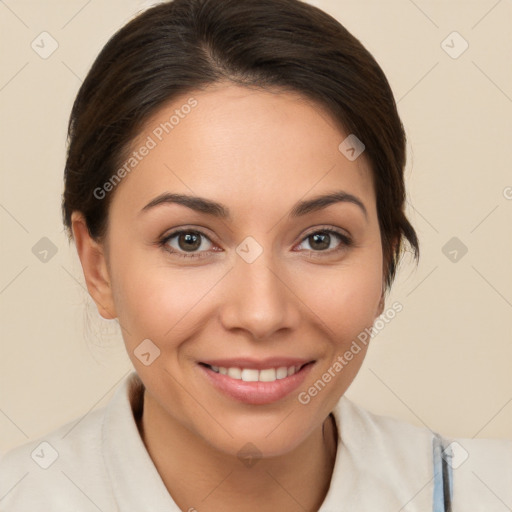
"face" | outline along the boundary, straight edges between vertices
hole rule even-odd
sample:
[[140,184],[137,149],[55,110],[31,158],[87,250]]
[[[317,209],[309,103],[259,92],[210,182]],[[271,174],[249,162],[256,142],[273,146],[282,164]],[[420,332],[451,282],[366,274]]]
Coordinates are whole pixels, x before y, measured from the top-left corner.
[[[129,356],[146,387],[148,400],[168,422],[181,426],[224,453],[236,454],[245,443],[252,442],[266,456],[283,454],[293,449],[319,428],[356,375],[366,354],[366,345],[339,371],[332,367],[382,311],[383,265],[381,242],[371,172],[363,156],[351,162],[337,148],[346,137],[324,110],[297,95],[248,89],[232,85],[218,86],[188,95],[157,111],[130,148],[138,153],[137,162],[116,187],[110,209],[105,251],[108,287],[90,290],[104,316],[118,317]],[[314,201],[321,196],[339,194],[336,201]],[[320,379],[324,384],[311,394],[307,391]]]

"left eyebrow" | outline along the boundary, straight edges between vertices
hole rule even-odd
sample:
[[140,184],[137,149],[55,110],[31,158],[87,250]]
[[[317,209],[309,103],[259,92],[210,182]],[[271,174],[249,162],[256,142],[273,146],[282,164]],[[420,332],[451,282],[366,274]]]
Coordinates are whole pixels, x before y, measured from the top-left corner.
[[[163,193],[155,198],[142,208],[141,213],[165,204],[179,204],[189,208],[198,212],[224,219],[231,220],[231,215],[228,207],[214,201],[204,198],[180,194]],[[364,204],[358,197],[343,191],[337,191],[327,194],[317,196],[311,199],[300,201],[294,205],[289,215],[292,218],[300,217],[312,212],[318,211],[336,203],[351,203],[357,205],[364,214],[365,217],[368,221],[368,215],[367,210]]]
[[368,215],[367,210],[363,202],[357,197],[343,191],[338,191],[325,195],[320,195],[308,200],[304,200],[299,202],[295,205],[290,213],[290,217],[297,217],[305,215],[309,213],[323,209],[332,204],[342,202],[346,202],[354,204],[358,206],[364,214],[367,221],[368,219]]

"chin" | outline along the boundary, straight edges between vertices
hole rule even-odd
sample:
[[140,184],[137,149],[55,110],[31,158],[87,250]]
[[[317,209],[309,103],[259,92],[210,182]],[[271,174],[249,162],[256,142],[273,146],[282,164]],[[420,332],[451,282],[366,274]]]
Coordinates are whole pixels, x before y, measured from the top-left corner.
[[219,451],[240,458],[246,452],[254,452],[260,457],[266,458],[271,457],[278,457],[290,453],[306,440],[317,425],[308,425],[288,411],[284,409],[278,413],[257,418],[248,414],[243,418],[230,422],[224,414],[225,421],[214,432],[209,424],[202,432],[197,432],[206,442]]

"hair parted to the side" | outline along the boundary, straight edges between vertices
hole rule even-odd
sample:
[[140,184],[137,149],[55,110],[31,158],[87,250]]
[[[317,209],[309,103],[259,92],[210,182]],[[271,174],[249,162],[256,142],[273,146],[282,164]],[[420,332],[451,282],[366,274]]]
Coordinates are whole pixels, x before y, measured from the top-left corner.
[[108,223],[108,209],[114,190],[101,200],[92,192],[109,180],[122,163],[127,151],[147,120],[160,108],[175,98],[223,82],[265,89],[295,92],[323,107],[346,134],[355,134],[365,145],[364,157],[370,162],[377,199],[377,207],[384,259],[384,283],[389,291],[407,240],[417,261],[419,257],[419,243],[414,229],[406,217],[404,171],[406,156],[406,138],[390,86],[382,70],[369,52],[335,19],[318,8],[298,0],[175,0],[157,5],[143,12],[123,27],[110,39],[96,59],[80,89],[73,106],[68,127],[68,150],[64,176],[65,184],[62,202],[63,219],[71,241],[71,213],[78,210],[84,215],[90,235],[99,241],[104,237]]

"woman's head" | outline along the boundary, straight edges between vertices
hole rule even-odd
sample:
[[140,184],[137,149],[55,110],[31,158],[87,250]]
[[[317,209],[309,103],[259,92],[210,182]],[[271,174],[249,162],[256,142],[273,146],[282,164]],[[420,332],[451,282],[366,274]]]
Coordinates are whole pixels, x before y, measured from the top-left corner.
[[370,161],[377,197],[379,218],[386,266],[384,273],[387,287],[391,286],[403,247],[404,236],[418,255],[418,243],[414,230],[404,215],[405,191],[403,176],[405,161],[405,135],[387,79],[374,59],[355,38],[334,19],[313,6],[294,0],[177,0],[152,8],[139,16],[113,36],[96,60],[77,96],[70,119],[68,156],[65,174],[66,185],[63,197],[64,224],[70,229],[71,211],[83,212],[92,236],[99,239],[105,233],[108,222],[108,208],[113,192],[106,192],[105,186],[124,164],[134,138],[151,115],[174,98],[222,81],[263,89],[275,87],[296,92],[317,102],[347,134],[354,133],[365,145],[364,157]]
[[[321,423],[358,372],[366,351],[364,346],[334,378],[332,367],[336,360],[382,311],[385,289],[391,285],[405,237],[418,254],[417,238],[404,213],[405,137],[388,82],[371,55],[339,23],[321,11],[297,0],[177,0],[149,9],[118,32],[104,48],[81,87],[71,115],[63,203],[64,222],[74,235],[89,290],[104,318],[119,318],[129,354],[150,395],[153,408],[211,444],[234,454],[242,441],[250,438],[264,454],[277,454],[292,449]],[[272,378],[272,368],[309,362],[299,389],[281,398],[235,397],[218,389],[207,366],[236,366],[248,369],[264,365],[264,378]],[[333,381],[305,406],[297,400],[298,393],[329,372]],[[293,423],[282,426],[281,435],[268,436],[268,428],[294,409]],[[212,422],[211,411],[220,413]]]

